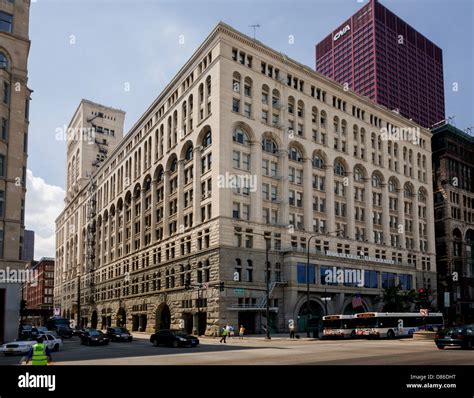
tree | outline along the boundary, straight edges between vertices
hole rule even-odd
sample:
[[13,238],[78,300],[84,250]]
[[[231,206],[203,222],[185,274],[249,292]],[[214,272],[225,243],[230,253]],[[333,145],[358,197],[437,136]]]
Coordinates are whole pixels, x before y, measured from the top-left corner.
[[383,303],[383,312],[406,312],[410,311],[412,304],[417,302],[417,295],[416,291],[412,290],[403,290],[401,285],[390,287],[384,289],[383,295],[376,298],[375,301]]

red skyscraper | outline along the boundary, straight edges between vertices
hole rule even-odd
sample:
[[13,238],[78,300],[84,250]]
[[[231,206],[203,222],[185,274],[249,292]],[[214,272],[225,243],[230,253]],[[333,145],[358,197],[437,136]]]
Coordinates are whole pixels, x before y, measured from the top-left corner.
[[415,121],[425,127],[429,127],[445,118],[442,52],[441,49],[394,14],[376,0],[371,0],[363,7],[324,39],[316,45],[316,71],[342,84],[347,84],[348,89],[355,91],[392,110],[398,110],[400,114]]

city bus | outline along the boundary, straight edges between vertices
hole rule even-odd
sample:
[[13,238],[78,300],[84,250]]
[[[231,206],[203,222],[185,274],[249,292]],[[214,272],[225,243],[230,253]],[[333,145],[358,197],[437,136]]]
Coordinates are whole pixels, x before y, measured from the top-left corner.
[[369,312],[359,313],[354,316],[356,327],[356,336],[361,337],[382,337],[386,338],[405,337],[413,337],[413,333],[420,330],[428,330],[437,331],[443,327],[444,321],[442,313],[432,313],[424,316],[419,313],[391,313]]
[[355,320],[354,315],[329,315],[323,317],[323,339],[336,338],[352,338],[356,337],[355,324]]

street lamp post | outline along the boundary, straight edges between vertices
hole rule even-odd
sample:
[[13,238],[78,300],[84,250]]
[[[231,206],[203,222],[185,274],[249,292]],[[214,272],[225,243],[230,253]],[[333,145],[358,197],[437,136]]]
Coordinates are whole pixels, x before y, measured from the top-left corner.
[[[306,290],[307,318],[307,322],[306,326],[307,332],[307,337],[310,337],[309,322],[311,314],[310,313],[310,294],[309,273],[310,251],[310,245],[311,239],[312,239],[321,235],[323,235],[319,233],[311,235],[308,239],[307,246],[307,252],[306,275]],[[329,235],[333,233],[337,233],[343,231],[340,229],[333,231],[327,233],[326,235]],[[327,313],[327,304],[325,300],[326,310],[326,315]]]

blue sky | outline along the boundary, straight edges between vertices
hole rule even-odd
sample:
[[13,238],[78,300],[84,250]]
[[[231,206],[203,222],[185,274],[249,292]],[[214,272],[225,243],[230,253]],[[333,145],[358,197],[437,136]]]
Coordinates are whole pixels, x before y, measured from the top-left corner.
[[[69,122],[82,97],[126,111],[126,132],[155,98],[207,35],[220,20],[247,34],[252,35],[251,24],[260,24],[256,39],[306,65],[314,67],[314,45],[367,2],[354,0],[250,0],[218,1],[98,0],[38,0],[32,3],[30,18],[30,38],[32,42],[29,60],[29,86],[33,89],[29,135],[29,176],[26,212],[26,227],[37,230],[37,256],[54,254],[54,215],[62,209],[61,190],[65,184],[65,142],[55,140],[55,130]],[[460,128],[474,126],[474,2],[470,0],[380,0],[384,5],[443,49],[445,85],[446,115],[455,115],[455,125]],[[289,44],[288,35],[294,35],[294,44]],[[453,82],[458,84],[458,92],[452,90]],[[130,84],[130,91],[123,90],[126,83]],[[180,35],[184,35],[184,44],[179,43]],[[43,216],[46,207],[48,217]]]

